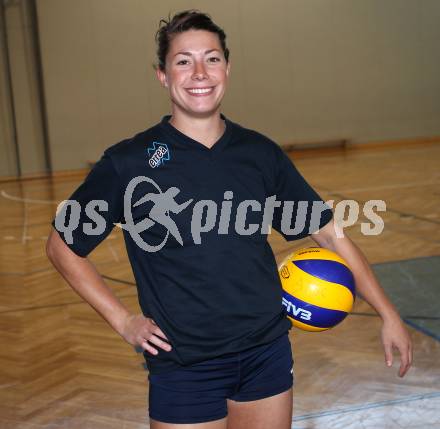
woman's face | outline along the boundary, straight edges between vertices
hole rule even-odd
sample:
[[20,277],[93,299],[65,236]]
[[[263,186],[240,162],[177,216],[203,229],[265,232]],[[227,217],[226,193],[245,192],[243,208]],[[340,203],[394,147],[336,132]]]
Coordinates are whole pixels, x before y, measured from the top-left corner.
[[175,36],[170,43],[169,51],[166,57],[165,73],[157,69],[157,75],[163,86],[167,87],[172,103],[172,111],[173,115],[179,111],[187,116],[205,117],[219,113],[221,101],[224,95],[228,78],[230,66],[226,61],[217,34],[202,30],[189,30]]

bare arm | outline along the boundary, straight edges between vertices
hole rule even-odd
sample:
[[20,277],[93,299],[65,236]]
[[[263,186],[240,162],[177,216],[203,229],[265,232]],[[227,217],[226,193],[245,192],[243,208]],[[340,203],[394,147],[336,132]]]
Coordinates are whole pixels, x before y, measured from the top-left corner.
[[361,251],[333,221],[331,221],[315,234],[311,236],[321,247],[324,247],[336,252],[349,264],[354,276],[357,290],[363,298],[367,302],[374,308],[383,320],[382,335],[382,342],[384,347],[386,363],[390,367],[393,361],[392,348],[395,347],[399,350],[401,357],[401,363],[398,376],[403,377],[410,367],[412,363],[412,347],[409,335],[396,309],[386,295],[383,289],[378,282],[366,258]]
[[142,314],[138,315],[131,314],[127,308],[122,304],[105,282],[94,266],[88,259],[76,255],[62,240],[57,231],[52,229],[46,245],[46,252],[49,259],[58,271],[77,294],[93,307],[109,324],[117,332],[129,343],[133,345],[139,345],[152,354],[157,354],[157,350],[149,343],[155,344],[168,352],[172,347],[167,343],[158,337],[168,339],[152,319],[146,318]]

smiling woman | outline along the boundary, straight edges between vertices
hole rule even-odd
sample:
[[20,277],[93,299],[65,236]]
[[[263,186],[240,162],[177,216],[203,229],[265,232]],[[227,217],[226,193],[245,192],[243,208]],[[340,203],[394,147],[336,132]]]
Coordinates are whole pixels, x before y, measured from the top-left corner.
[[203,30],[190,30],[175,36],[166,57],[166,63],[165,70],[157,69],[157,75],[163,86],[168,88],[173,105],[173,119],[170,124],[177,126],[183,116],[190,117],[196,116],[205,120],[219,115],[220,103],[225,93],[230,66],[227,62],[221,49],[218,37],[213,33]]
[[[346,236],[337,237],[332,211],[302,176],[282,149],[268,137],[233,122],[221,112],[221,102],[226,90],[231,67],[224,33],[206,14],[192,10],[178,14],[168,21],[162,20],[156,38],[158,42],[157,77],[171,99],[171,115],[165,115],[159,123],[108,148],[82,184],[69,199],[77,201],[78,208],[85,208],[92,200],[104,200],[106,209],[102,214],[107,226],[102,232],[92,228],[86,210],[81,210],[70,240],[59,230],[48,239],[47,255],[74,289],[101,314],[129,344],[142,347],[149,371],[149,413],[152,429],[193,428],[210,429],[289,429],[292,416],[293,357],[288,332],[291,326],[282,303],[282,289],[275,259],[267,239],[269,228],[260,233],[250,226],[266,222],[266,212],[260,209],[268,199],[274,202],[267,216],[272,219],[272,227],[290,241],[311,236],[320,245],[336,252],[350,265],[359,291],[384,319],[382,337],[388,361],[392,359],[392,346],[398,347],[402,356],[401,377],[408,370],[411,359],[410,341],[397,313],[382,291],[363,255]],[[135,220],[141,227],[135,236],[148,246],[141,247],[130,234],[130,228],[124,228],[125,243],[135,278],[142,314],[131,314],[117,299],[85,257],[108,235],[115,224]],[[282,208],[287,201],[292,207],[303,201],[310,207],[320,205],[318,217],[311,210],[291,211],[287,229],[282,227],[286,220]],[[198,227],[186,207],[208,201],[200,209]],[[192,240],[196,227],[204,233],[203,240]],[[140,185],[126,199],[131,182]],[[290,228],[297,218],[303,228]],[[216,220],[216,207],[221,207],[218,224]]]
[[158,64],[156,72],[162,86],[168,89],[173,113],[169,123],[210,148],[224,132],[224,121],[219,121],[220,115],[220,104],[225,92],[230,70],[229,51],[226,45],[226,36],[223,30],[211,21],[207,15],[194,11],[187,11],[176,15],[169,23],[161,21],[164,25],[157,31],[156,38],[158,45]]

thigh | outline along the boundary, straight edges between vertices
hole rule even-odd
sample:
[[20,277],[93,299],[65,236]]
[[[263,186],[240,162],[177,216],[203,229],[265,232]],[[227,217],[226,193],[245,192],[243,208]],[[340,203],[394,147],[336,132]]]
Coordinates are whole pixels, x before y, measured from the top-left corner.
[[227,419],[225,418],[209,422],[198,423],[180,424],[166,423],[154,420],[150,418],[150,429],[227,429]]
[[228,399],[227,401],[228,409],[228,414],[227,429],[265,429],[269,428],[276,429],[290,429],[292,422],[292,411],[293,407],[292,388],[282,393],[254,401],[240,402]]

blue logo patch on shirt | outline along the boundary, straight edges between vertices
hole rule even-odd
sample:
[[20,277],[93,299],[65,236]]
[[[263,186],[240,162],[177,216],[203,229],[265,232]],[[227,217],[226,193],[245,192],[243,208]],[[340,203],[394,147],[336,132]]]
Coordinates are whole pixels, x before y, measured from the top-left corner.
[[147,147],[147,153],[149,158],[148,162],[151,167],[154,168],[158,167],[170,159],[170,152],[166,144],[158,142],[153,142],[151,147]]

